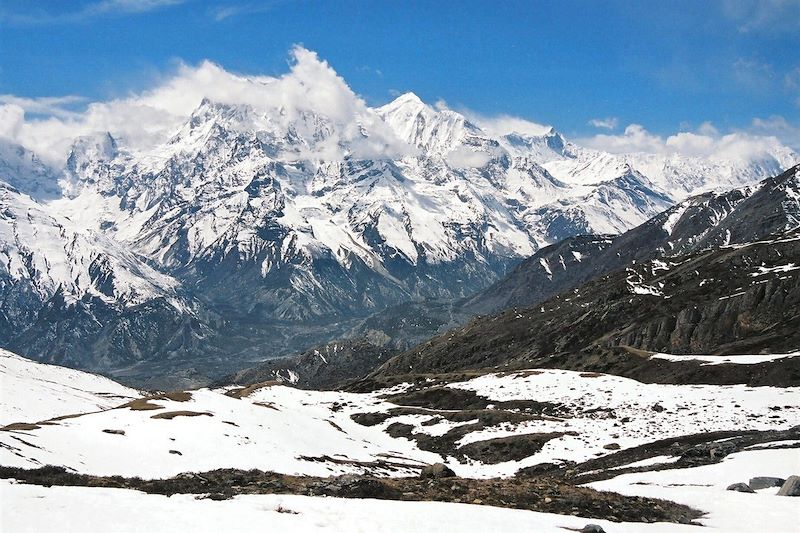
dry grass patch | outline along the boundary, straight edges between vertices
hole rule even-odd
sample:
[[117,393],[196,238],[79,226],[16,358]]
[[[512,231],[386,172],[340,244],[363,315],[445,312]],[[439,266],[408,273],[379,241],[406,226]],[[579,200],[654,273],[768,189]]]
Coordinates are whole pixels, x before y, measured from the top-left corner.
[[189,417],[204,416],[214,416],[210,413],[206,412],[202,412],[183,410],[177,411],[170,411],[156,414],[151,416],[152,419],[165,419],[170,420],[176,417],[185,416]]
[[23,431],[39,429],[40,427],[39,425],[35,424],[20,422],[12,423],[2,427],[0,430],[5,431]]
[[192,393],[185,391],[170,391],[153,397],[153,399],[166,399],[178,402],[186,402],[192,400]]
[[644,359],[648,359],[656,353],[651,351],[644,350],[626,345],[619,345],[618,348],[631,355]]
[[160,409],[164,409],[164,406],[149,402],[150,398],[139,398],[122,405],[120,408],[128,408],[132,410],[139,411],[155,410]]

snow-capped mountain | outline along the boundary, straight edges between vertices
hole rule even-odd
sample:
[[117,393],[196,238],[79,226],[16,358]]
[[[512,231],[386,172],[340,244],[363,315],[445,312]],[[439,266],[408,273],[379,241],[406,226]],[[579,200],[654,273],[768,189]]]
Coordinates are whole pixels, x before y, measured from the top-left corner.
[[103,235],[83,230],[7,184],[0,182],[0,298],[3,303],[3,337],[6,342],[10,335],[28,325],[45,303],[58,293],[66,300],[73,303],[84,298],[96,298],[109,304],[130,307],[155,298],[164,298],[177,308],[185,306],[177,294],[178,281],[153,269],[121,244]]
[[[585,151],[551,129],[538,136],[493,136],[457,112],[432,108],[408,93],[385,106],[358,114],[360,129],[356,137],[341,134],[342,127],[329,117],[305,111],[292,118],[246,105],[217,104],[206,99],[167,142],[146,154],[123,150],[109,135],[77,140],[69,156],[67,196],[53,204],[93,228],[104,231],[167,270],[189,276],[212,293],[232,293],[246,313],[297,320],[339,312],[352,313],[415,297],[458,296],[473,292],[499,276],[511,262],[534,252],[538,247],[575,234],[624,232],[663,210],[676,200],[624,158]],[[403,157],[365,159],[354,156],[371,137],[367,124],[374,128],[390,128],[408,149]],[[234,269],[246,288],[244,302],[239,290],[231,291],[229,276],[220,276]],[[768,170],[748,168],[739,178],[746,182]],[[324,159],[332,142],[346,157]],[[590,165],[565,171],[570,162],[589,160]],[[547,170],[547,164],[561,172],[562,180]],[[712,169],[706,168],[707,186],[712,185]],[[262,285],[252,295],[252,284]]]
[[[76,136],[63,163],[50,167],[24,148],[6,144],[0,152],[0,170],[9,222],[0,238],[8,256],[3,311],[15,339],[3,341],[23,353],[76,364],[89,360],[105,369],[145,358],[152,349],[168,358],[187,355],[198,339],[222,329],[213,357],[225,358],[225,335],[235,335],[237,347],[268,346],[271,355],[331,340],[340,323],[410,299],[466,297],[499,279],[510,266],[548,244],[579,234],[618,234],[639,225],[694,192],[750,183],[798,159],[789,149],[777,149],[749,162],[678,156],[616,155],[580,147],[549,127],[532,132],[501,134],[454,110],[428,105],[410,92],[379,108],[368,108],[335,73],[322,80],[337,90],[336,106],[302,83],[307,97],[296,101],[272,87],[288,80],[240,79],[236,81],[268,90],[263,99],[220,102],[205,97],[159,141],[145,147],[107,132]],[[143,309],[173,325],[154,334]],[[69,308],[69,302],[95,298],[95,307]],[[69,355],[77,349],[102,355]],[[43,343],[62,344],[61,349],[46,348]],[[156,351],[154,341],[170,347]]]

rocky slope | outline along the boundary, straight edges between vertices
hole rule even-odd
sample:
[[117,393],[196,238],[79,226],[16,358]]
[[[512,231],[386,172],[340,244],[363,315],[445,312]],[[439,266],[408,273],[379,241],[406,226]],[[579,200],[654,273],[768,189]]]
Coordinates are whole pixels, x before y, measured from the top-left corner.
[[463,309],[471,314],[491,313],[514,306],[526,307],[578,286],[598,276],[641,261],[684,254],[725,245],[742,244],[767,238],[775,234],[800,226],[800,167],[793,168],[748,187],[698,195],[679,203],[641,225],[618,236],[577,236],[542,249],[513,269],[505,278],[463,302]]
[[793,352],[800,343],[797,310],[800,306],[800,234],[795,229],[766,240],[738,245],[731,245],[690,254],[642,262],[602,277],[529,308],[509,310],[498,315],[475,319],[468,325],[435,338],[391,359],[375,372],[375,376],[488,368],[517,368],[538,366],[607,372],[660,382],[757,382],[767,384],[796,384],[800,381],[800,363],[791,358],[759,366],[723,365],[701,368],[696,363],[689,368],[648,357],[657,351],[672,354],[741,354]]

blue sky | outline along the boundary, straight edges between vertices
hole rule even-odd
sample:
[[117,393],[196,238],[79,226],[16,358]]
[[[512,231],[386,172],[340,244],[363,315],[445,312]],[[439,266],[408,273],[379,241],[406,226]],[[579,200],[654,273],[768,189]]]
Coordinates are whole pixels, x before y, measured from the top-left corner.
[[619,131],[634,122],[659,135],[696,129],[708,121],[721,131],[753,128],[753,120],[797,149],[800,142],[800,0],[636,2],[632,1],[452,2],[248,1],[204,2],[200,0],[128,0],[54,1],[3,0],[0,10],[0,94],[31,98],[72,96],[103,101],[146,89],[173,73],[181,61],[193,65],[207,58],[234,72],[275,75],[287,72],[288,51],[297,43],[320,54],[369,104],[383,104],[398,92],[412,90],[430,103],[442,99],[451,107],[489,115],[505,113],[552,125],[574,137]]

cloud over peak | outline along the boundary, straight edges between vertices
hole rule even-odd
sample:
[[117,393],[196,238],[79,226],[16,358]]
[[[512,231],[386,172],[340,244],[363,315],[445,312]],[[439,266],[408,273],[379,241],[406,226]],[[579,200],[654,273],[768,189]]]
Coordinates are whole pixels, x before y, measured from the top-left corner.
[[[296,133],[305,144],[284,157],[336,160],[349,156],[359,158],[394,159],[415,153],[415,149],[399,139],[395,132],[348,85],[325,60],[320,59],[316,53],[301,46],[295,46],[290,50],[289,70],[281,76],[242,75],[230,72],[208,60],[195,65],[180,64],[173,73],[150,89],[113,100],[89,103],[77,96],[34,98],[0,95],[0,136],[29,148],[45,160],[62,165],[76,137],[108,132],[121,141],[121,146],[134,151],[147,151],[166,141],[178,132],[204,100],[246,108],[260,127],[275,131]],[[629,124],[622,133],[612,133],[620,124],[615,117],[591,119],[588,124],[609,131],[577,140],[577,144],[614,153],[640,152],[665,155],[673,154],[734,159],[751,159],[776,150],[785,150],[784,144],[796,150],[800,147],[800,129],[780,116],[755,119],[748,127],[723,133],[707,122],[692,130],[665,136],[653,133],[640,124]],[[489,135],[501,136],[513,133],[530,136],[545,136],[552,130],[550,126],[506,114],[489,116],[468,110],[459,111]],[[450,154],[454,166],[471,167],[483,165],[492,154],[474,154],[461,150]],[[438,110],[450,110],[442,100],[435,105]]]
[[[300,120],[304,114],[314,114],[330,122],[335,134],[325,142],[316,143],[326,152],[317,155],[329,158],[344,157],[342,145],[348,145],[354,156],[377,158],[401,155],[405,148],[390,130],[332,68],[314,52],[296,45],[290,52],[290,71],[280,77],[244,76],[229,72],[213,62],[205,61],[195,66],[181,64],[173,76],[150,90],[121,99],[91,103],[81,112],[67,110],[63,106],[79,101],[74,97],[43,99],[24,99],[7,95],[0,97],[0,116],[8,117],[0,134],[33,150],[54,162],[64,160],[73,139],[78,136],[108,131],[134,150],[145,150],[167,139],[187,120],[204,99],[223,104],[234,104],[247,107],[284,127],[293,124],[300,134],[306,133]],[[30,117],[34,113],[47,113],[47,118]]]

